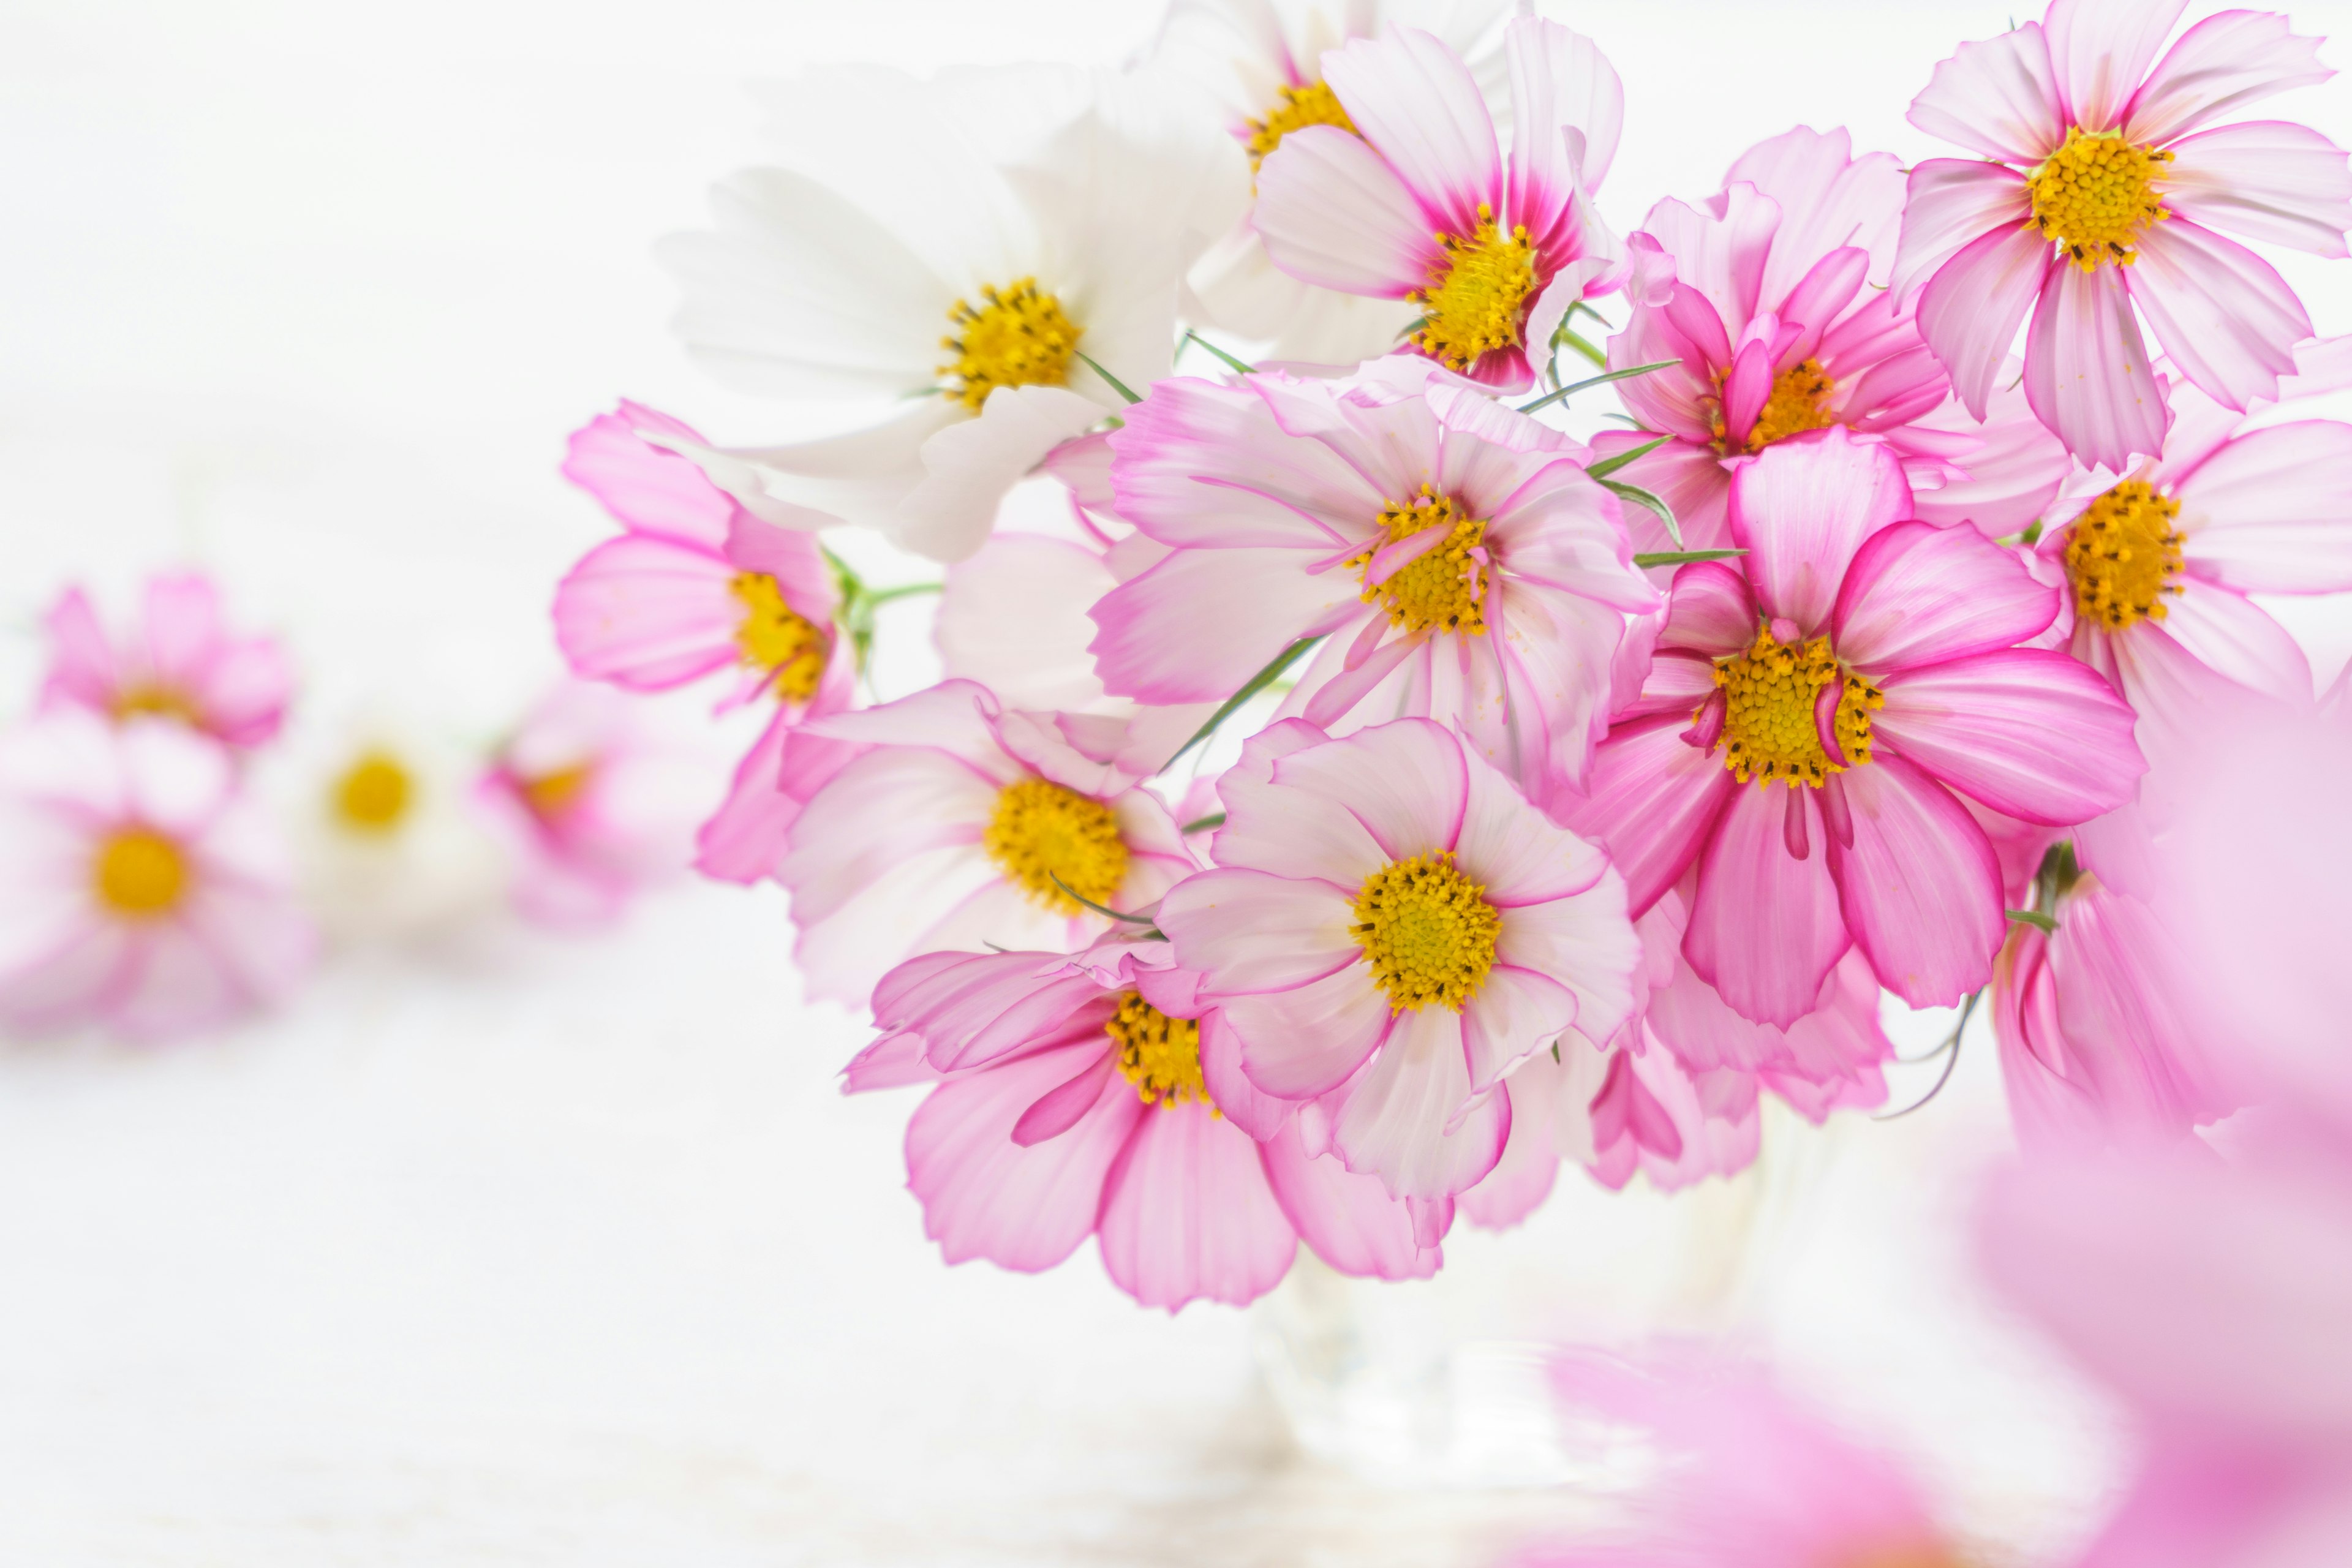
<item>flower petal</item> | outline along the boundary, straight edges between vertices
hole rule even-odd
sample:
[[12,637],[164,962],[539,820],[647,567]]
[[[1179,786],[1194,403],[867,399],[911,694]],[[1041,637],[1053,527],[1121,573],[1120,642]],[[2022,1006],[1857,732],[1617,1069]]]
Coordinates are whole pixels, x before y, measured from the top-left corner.
[[1966,245],[1930,278],[1917,298],[1918,331],[1950,374],[1953,389],[1974,417],[1985,418],[1996,378],[2008,363],[2019,325],[2039,295],[2046,310],[2054,293],[2051,244],[2030,226],[1995,228]]
[[1456,736],[1431,721],[1407,718],[1281,757],[1274,763],[1274,784],[1311,796],[1320,808],[1353,815],[1390,862],[1453,850],[1461,834],[1467,800],[1469,763]]
[[2352,426],[2331,421],[2305,421],[2260,428],[2229,440],[2179,480],[2174,493],[2181,507],[2178,526],[2187,537],[2184,556],[2225,586],[2243,592],[2319,593],[2352,589],[2352,510],[2343,501],[2352,491]]
[[1203,975],[1203,991],[1222,997],[1290,990],[1315,982],[1358,960],[1361,950],[1349,931],[1353,921],[1349,894],[1326,882],[1294,879],[1252,868],[1231,866],[1191,877],[1168,892],[1157,920],[1174,945],[1179,964]]
[[1831,837],[1828,850],[1846,924],[1882,984],[1913,1007],[1951,1005],[1990,980],[1991,961],[2006,932],[1998,860],[1981,827],[1944,787],[1900,757],[1885,756],[1840,775],[1853,830],[1851,847]]
[[2059,590],[2035,581],[2017,558],[1974,529],[1947,529],[1916,521],[1885,529],[1864,542],[1840,592],[1832,640],[1839,658],[1877,679],[1879,674],[2016,646],[2040,635],[2056,617],[2061,605]]
[[1219,1009],[1241,1043],[1241,1066],[1245,1078],[1263,1093],[1283,1099],[1307,1099],[1340,1087],[1381,1045],[1391,1026],[1388,1003],[1365,965],[1351,963],[1326,978],[1289,990],[1223,999]]
[[1531,970],[1497,963],[1462,1011],[1462,1041],[1467,1053],[1472,1088],[1480,1092],[1495,1085],[1507,1070],[1543,1047],[1578,1018],[1577,996],[1559,981]]
[[1433,266],[1444,257],[1420,204],[1391,165],[1364,141],[1334,126],[1308,126],[1288,133],[1257,170],[1257,199],[1252,220],[1268,255],[1281,270],[1308,284],[1346,293],[1399,300],[1426,284]]
[[2168,613],[2160,622],[2145,623],[2209,668],[2241,686],[2282,696],[2300,703],[2311,690],[2310,667],[2301,645],[2277,620],[2240,594],[2229,588],[2191,581],[2183,584],[2185,593],[2167,602]]
[[1400,1015],[1366,1073],[1350,1087],[1333,1123],[1333,1146],[1351,1172],[1379,1175],[1391,1195],[1402,1198],[1449,1198],[1476,1184],[1498,1161],[1508,1131],[1508,1101],[1499,1091],[1474,1097],[1465,1054],[1463,1016],[1442,1005],[1431,1005]]
[[1173,1105],[1146,1112],[1106,1183],[1097,1236],[1104,1263],[1114,1282],[1145,1306],[1175,1310],[1196,1299],[1243,1306],[1274,1287],[1288,1270],[1296,1251],[1297,1235],[1275,1196],[1254,1141],[1228,1121],[1213,1117],[1205,1105]]
[[1962,249],[1990,235],[2011,231],[2025,225],[2031,216],[2031,201],[2022,174],[2003,165],[1973,160],[1937,159],[1915,164],[1908,177],[1901,237],[1893,274],[1893,287],[1898,301],[1908,304],[1923,284]]
[[1626,879],[1629,911],[1638,917],[1677,880],[1701,851],[1736,783],[1719,758],[1684,742],[1679,737],[1690,721],[1684,714],[1618,724],[1596,752],[1589,795],[1568,804],[1566,816],[1581,834],[1600,839]]
[[1885,681],[1885,706],[1872,716],[1875,737],[1928,773],[1999,812],[2046,826],[2069,826],[2100,815],[2132,798],[2134,784],[2147,767],[2133,739],[2134,714],[2101,675],[2078,660],[2051,650],[2011,648],[1898,673]]
[[2037,164],[2062,143],[2065,132],[2055,70],[2040,24],[2030,22],[1995,38],[1964,44],[1936,68],[1928,86],[1912,101],[1906,118],[1923,132],[2000,160],[2027,166]]
[[[1385,499],[1381,488],[1316,433],[1287,430],[1268,401],[1266,383],[1228,386],[1190,378],[1171,378],[1156,384],[1108,439],[1118,514],[1163,543],[1179,546],[1291,548],[1321,552],[1374,532]],[[1320,388],[1291,395],[1292,403],[1318,395]]]
[[932,560],[951,563],[968,558],[985,542],[1006,491],[1037,467],[1056,445],[1082,435],[1104,416],[1100,404],[1060,385],[999,386],[991,392],[979,417],[950,424],[925,441],[919,452],[925,476],[900,501],[895,513],[876,523],[894,543]]
[[1773,445],[1733,478],[1729,511],[1732,536],[1749,553],[1743,563],[1762,615],[1789,617],[1808,637],[1827,629],[1843,577],[1862,543],[1881,529],[1909,517],[1912,498],[1899,459],[1881,442],[1859,440],[1840,427],[1817,437]]
[[1657,637],[1660,647],[1693,649],[1713,658],[1742,652],[1752,645],[1760,617],[1746,575],[1727,561],[1689,563],[1677,569],[1672,584],[1664,624]]
[[1336,1156],[1307,1156],[1295,1123],[1260,1144],[1260,1153],[1271,1188],[1300,1237],[1328,1266],[1346,1275],[1392,1279],[1424,1279],[1434,1273],[1442,1259],[1436,1247],[1422,1248],[1405,1204],[1391,1196],[1376,1176],[1350,1173]]
[[2062,112],[2074,123],[2091,132],[2114,128],[2185,7],[2188,0],[2053,0],[2046,17],[2048,52],[2062,95]]
[[1643,946],[1625,913],[1618,878],[1612,875],[1586,892],[1570,898],[1505,910],[1496,945],[1498,962],[1549,974],[1576,996],[1576,1028],[1590,1038],[1607,1042],[1633,1016],[1642,982]]
[[1460,237],[1472,233],[1482,201],[1502,212],[1503,168],[1493,121],[1477,82],[1463,61],[1436,37],[1415,28],[1395,26],[1377,38],[1357,38],[1323,58],[1323,77],[1364,139],[1397,173],[1433,224]]
[[2166,206],[2191,222],[2331,258],[2346,257],[2345,230],[2352,225],[2352,168],[2344,151],[2310,128],[2284,121],[2259,121],[2226,126],[2188,138],[2173,146],[2175,161],[2163,176]]
[[[2082,463],[2125,472],[2135,455],[2159,452],[2169,416],[2161,384],[2150,366],[2121,268],[2104,265],[2087,272],[2061,257],[2052,261],[2027,339],[2025,386],[2030,405]],[[2147,237],[2143,237],[2139,265],[2127,270],[2144,273],[2147,261]]]
[[[1822,846],[1832,838],[1822,820],[1815,790],[1755,784],[1737,786],[1706,847],[1682,951],[1692,969],[1745,1017],[1784,1027],[1813,1008],[1824,979],[1851,942]],[[1785,821],[1793,805],[1807,816],[1809,852],[1801,860],[1789,852]]]
[[[1540,246],[1570,211],[1574,191],[1597,191],[1613,161],[1622,127],[1624,95],[1619,76],[1593,41],[1557,23],[1537,17],[1518,17],[1507,27],[1505,47],[1509,71],[1513,150],[1509,166],[1508,213],[1513,223],[1525,226]],[[1570,156],[1568,131],[1581,140],[1581,163]]]
[[1606,874],[1608,860],[1598,848],[1566,830],[1537,808],[1494,767],[1475,762],[1468,770],[1466,805],[1454,849],[1463,873],[1482,884],[1486,900],[1506,910],[1567,898],[1591,889]]
[[1108,593],[1087,613],[1098,630],[1089,647],[1107,690],[1153,704],[1217,701],[1229,698],[1294,640],[1346,627],[1362,614],[1356,583],[1339,573],[1312,574],[1312,558],[1300,550],[1179,550],[1135,579]]
[[2156,224],[2140,240],[2139,256],[2126,280],[2131,300],[2144,312],[2171,362],[2196,385],[2227,405],[2242,409],[2255,399],[2276,397],[2279,377],[2294,372],[2294,347],[2313,334],[2310,320],[2291,289],[2274,269],[2250,250],[2180,217]]
[[736,635],[747,614],[747,603],[731,590],[735,573],[724,560],[704,548],[651,534],[625,534],[593,548],[559,584],[553,608],[556,639],[575,673],[636,690],[659,690],[688,682],[737,660]]
[[718,550],[725,544],[736,505],[687,457],[650,443],[639,431],[658,430],[699,444],[702,438],[689,427],[654,410],[624,400],[616,413],[600,416],[571,436],[562,474],[587,492],[631,531],[666,534]]
[[2234,9],[2203,18],[2183,34],[2135,93],[2125,121],[2128,140],[2161,145],[2226,113],[2292,88],[2319,84],[2335,74],[2317,60],[2320,39],[2292,35],[2285,16]]

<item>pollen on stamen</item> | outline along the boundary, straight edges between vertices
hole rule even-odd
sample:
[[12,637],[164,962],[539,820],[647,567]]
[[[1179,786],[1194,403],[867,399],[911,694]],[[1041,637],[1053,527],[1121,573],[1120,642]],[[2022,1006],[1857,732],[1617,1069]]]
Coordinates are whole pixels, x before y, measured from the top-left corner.
[[2121,482],[2095,500],[2071,528],[2063,554],[2080,617],[2116,631],[2167,616],[2166,597],[2181,595],[2184,537],[2173,525],[2180,510],[2179,502],[2137,479]]
[[[1784,644],[1761,625],[1748,651],[1717,660],[1713,677],[1725,703],[1720,733],[1725,766],[1740,781],[1822,786],[1830,774],[1870,763],[1873,736],[1869,712],[1884,705],[1884,694],[1870,681],[1844,670],[1832,651],[1828,637]],[[1839,754],[1833,759],[1823,748],[1814,710],[1822,690],[1834,682],[1842,687],[1832,724]]]
[[105,841],[91,872],[93,889],[99,900],[115,914],[136,921],[166,916],[180,905],[190,881],[190,868],[182,849],[171,838],[150,828],[136,826],[116,832]]
[[1003,289],[984,285],[979,309],[959,298],[948,314],[958,331],[941,339],[941,346],[954,353],[954,360],[939,367],[947,393],[970,409],[980,410],[996,387],[1065,384],[1083,330],[1072,322],[1056,296],[1039,290],[1034,278],[1021,278]]
[[2172,216],[2154,186],[2175,156],[2172,152],[2125,142],[2116,132],[2089,133],[2074,125],[2063,143],[2028,177],[2032,223],[2043,237],[2061,246],[2074,266],[2089,272],[2106,263],[2129,266],[2137,259],[2137,240],[2148,228]]
[[1152,1006],[1133,991],[1122,995],[1117,1013],[1105,1028],[1118,1048],[1118,1067],[1135,1087],[1142,1102],[1166,1110],[1194,1102],[1209,1104],[1212,1116],[1222,1117],[1206,1090],[1199,1047],[1200,1027],[1196,1020],[1171,1017]]
[[1037,777],[1019,780],[1001,791],[991,821],[982,833],[982,848],[1002,874],[1036,903],[1055,913],[1074,918],[1087,912],[1085,901],[1108,906],[1125,879],[1129,856],[1112,809],[1104,803]]
[[1423,352],[1454,371],[1466,371],[1487,352],[1521,344],[1525,310],[1537,288],[1534,250],[1525,226],[1515,226],[1507,235],[1498,228],[1489,204],[1481,203],[1474,232],[1465,237],[1439,231],[1433,236],[1444,253],[1432,264],[1430,284],[1406,296],[1423,310],[1423,322],[1410,339]]
[[1277,90],[1277,98],[1262,120],[1250,121],[1251,133],[1244,142],[1254,174],[1287,134],[1311,125],[1329,125],[1356,135],[1359,132],[1333,90],[1322,80],[1302,84],[1285,83]]
[[1364,603],[1382,603],[1391,624],[1412,633],[1432,630],[1481,637],[1488,630],[1483,612],[1488,568],[1472,555],[1482,544],[1486,521],[1468,516],[1457,501],[1425,484],[1413,500],[1389,502],[1378,515],[1382,532],[1375,544],[1344,563],[1368,574],[1380,550],[1444,523],[1451,531],[1433,546],[1378,583],[1367,581],[1360,597]]
[[785,605],[777,581],[766,574],[740,573],[732,579],[730,591],[745,605],[745,616],[735,636],[742,661],[751,668],[770,672],[775,695],[782,701],[803,703],[814,696],[825,670],[830,650],[824,632]]
[[[1816,359],[1809,358],[1780,373],[1761,410],[1738,449],[1752,455],[1792,436],[1832,426],[1839,422],[1830,405],[1836,385]],[[1719,394],[1724,375],[1718,374],[1717,396],[1710,421],[1717,451],[1732,456],[1735,444],[1729,442]]]
[[1449,851],[1392,862],[1366,879],[1354,901],[1351,931],[1394,1015],[1436,1003],[1457,1012],[1477,993],[1494,964],[1501,915],[1484,897],[1483,886],[1462,874]]

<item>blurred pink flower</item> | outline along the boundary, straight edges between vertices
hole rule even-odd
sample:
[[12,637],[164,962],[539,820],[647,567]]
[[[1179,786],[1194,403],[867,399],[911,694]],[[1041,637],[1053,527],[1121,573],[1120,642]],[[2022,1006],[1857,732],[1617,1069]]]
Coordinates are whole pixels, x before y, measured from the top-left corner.
[[1977,531],[1907,521],[1912,501],[1891,450],[1834,428],[1810,441],[1770,447],[1733,478],[1728,525],[1744,558],[1687,564],[1677,573],[1646,681],[1597,752],[1589,795],[1554,808],[1610,847],[1638,915],[1696,866],[1696,882],[1681,950],[1694,971],[1745,1017],[1785,1027],[1815,1007],[1832,967],[1857,944],[1881,983],[1915,1007],[1950,1004],[1986,983],[2006,929],[2000,868],[1991,844],[1958,794],[2013,816],[2055,826],[2078,822],[2123,804],[2145,766],[2131,736],[2133,715],[2103,678],[2059,652],[2018,647],[2044,631],[2059,610],[2059,594]]
[[217,591],[208,578],[195,573],[150,578],[139,626],[119,641],[110,637],[82,589],[68,588],[47,616],[50,661],[42,693],[44,708],[79,707],[118,720],[150,715],[177,721],[239,751],[263,745],[277,736],[294,688],[293,672],[281,647],[270,637],[235,637],[222,622]]
[[2334,74],[2316,62],[2317,40],[2291,35],[2280,16],[2233,10],[2204,18],[2158,58],[2187,0],[2053,0],[2043,20],[1958,48],[1910,106],[1910,121],[1982,157],[1924,161],[1912,169],[1895,285],[1970,412],[1979,416],[2030,308],[2024,389],[2034,411],[2084,462],[2121,471],[2134,455],[2158,452],[2168,420],[2159,383],[2140,334],[2144,316],[2179,373],[2229,408],[2273,395],[2312,324],[2294,292],[2270,265],[2215,228],[2329,257],[2345,257],[2352,184],[2345,153],[2314,131],[2284,121],[2254,121],[2204,129],[2229,110]]
[[1181,882],[1161,904],[1158,922],[1239,1040],[1241,1071],[1259,1092],[1301,1102],[1309,1149],[1334,1148],[1350,1171],[1375,1173],[1401,1198],[1448,1198],[1477,1183],[1499,1160],[1510,1128],[1502,1076],[1573,1025],[1606,1040],[1632,1013],[1639,943],[1624,913],[1622,884],[1599,850],[1553,824],[1456,735],[1426,720],[1400,720],[1335,741],[1295,719],[1261,732],[1218,784],[1228,816],[1212,844],[1216,868]]
[[90,1022],[142,1038],[181,1034],[219,1024],[281,998],[309,969],[316,937],[292,899],[290,866],[260,804],[241,792],[236,767],[220,744],[181,725],[142,713],[112,726],[82,712],[66,711],[32,722],[0,740],[0,1021],[14,1031],[44,1032]]
[[1402,26],[1324,53],[1322,74],[1349,125],[1308,124],[1288,132],[1258,168],[1255,224],[1270,258],[1296,279],[1340,292],[1413,301],[1422,314],[1410,345],[1454,371],[1499,389],[1525,388],[1548,357],[1554,333],[1575,301],[1618,287],[1618,246],[1589,205],[1618,147],[1623,93],[1614,70],[1590,40],[1553,22],[1523,16],[1510,23],[1504,42],[1511,81],[1511,151],[1500,152],[1494,117],[1469,67],[1434,35]]

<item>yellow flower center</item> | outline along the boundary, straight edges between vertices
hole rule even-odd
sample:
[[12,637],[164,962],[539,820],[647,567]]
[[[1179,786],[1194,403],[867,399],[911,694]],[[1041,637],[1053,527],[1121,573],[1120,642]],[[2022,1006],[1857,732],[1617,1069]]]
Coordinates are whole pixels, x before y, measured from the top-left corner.
[[1101,802],[1034,776],[1004,787],[982,838],[983,849],[1005,878],[1053,912],[1075,917],[1085,911],[1081,900],[1108,907],[1125,879],[1129,856],[1112,810]]
[[772,672],[775,693],[780,700],[805,702],[814,695],[826,668],[828,650],[824,631],[786,606],[776,581],[768,574],[744,572],[734,576],[730,587],[747,610],[735,637],[745,665]]
[[335,819],[345,828],[365,835],[385,836],[396,829],[410,810],[415,784],[410,773],[391,754],[381,750],[365,752],[344,772],[332,788],[331,800]]
[[543,822],[552,823],[577,803],[593,773],[593,763],[584,762],[570,767],[519,781],[519,792],[530,810]]
[[[1143,1103],[1170,1108],[1184,1102],[1209,1102],[1200,1057],[1198,1022],[1168,1016],[1148,1004],[1134,991],[1124,994],[1116,1015],[1105,1027],[1118,1047],[1118,1068],[1135,1086]],[[1222,1116],[1212,1104],[1212,1114]]]
[[1250,121],[1251,133],[1245,143],[1254,173],[1288,133],[1310,125],[1331,125],[1355,135],[1358,131],[1334,92],[1325,82],[1319,80],[1303,85],[1286,84],[1278,89],[1278,98],[1262,121]]
[[2107,260],[2128,266],[2137,259],[2136,239],[2145,229],[2171,216],[2154,187],[2165,166],[2175,160],[2171,152],[2127,142],[2116,132],[2087,133],[2079,126],[2070,128],[2065,142],[2029,176],[2033,223],[2043,236],[2062,247],[2080,268],[2090,272]]
[[975,411],[982,407],[993,388],[1065,383],[1082,330],[1071,322],[1055,296],[1039,291],[1033,278],[1022,278],[1002,291],[991,285],[982,288],[982,306],[976,310],[961,298],[950,310],[950,321],[961,333],[942,338],[941,346],[955,353],[954,361],[939,368],[950,395]]
[[1486,521],[1467,516],[1457,502],[1425,485],[1414,500],[1387,503],[1378,517],[1386,537],[1344,563],[1368,574],[1378,550],[1444,523],[1451,530],[1441,541],[1379,583],[1366,582],[1360,598],[1366,603],[1383,601],[1391,624],[1415,633],[1433,628],[1481,636],[1487,630],[1481,607],[1486,583],[1486,568],[1470,554],[1482,542]]
[[131,919],[152,919],[170,913],[183,900],[189,879],[189,868],[181,848],[167,837],[142,826],[120,830],[108,838],[95,864],[93,880],[99,900],[116,914]]
[[[1884,706],[1884,694],[1868,680],[1843,670],[1825,637],[1784,645],[1761,625],[1748,651],[1717,660],[1713,678],[1727,700],[1723,734],[1726,767],[1741,782],[1785,780],[1792,789],[1801,782],[1818,787],[1832,774],[1871,761],[1872,729],[1868,711]],[[1819,692],[1832,682],[1843,683],[1833,722],[1840,755],[1833,759],[1823,751],[1814,716]]]
[[[1779,374],[1764,405],[1739,448],[1750,455],[1790,437],[1828,427],[1839,422],[1828,405],[1836,385],[1816,360],[1810,358]],[[1718,401],[1711,418],[1717,450],[1729,456],[1730,450],[1719,399],[1721,377],[1717,377]]]
[[1422,307],[1424,320],[1411,340],[1424,353],[1454,371],[1465,371],[1486,352],[1520,343],[1524,307],[1536,289],[1535,252],[1524,226],[1515,226],[1507,237],[1498,230],[1488,204],[1481,203],[1475,232],[1465,237],[1440,232],[1433,236],[1446,254],[1433,265],[1430,286],[1409,293],[1408,299]]
[[1483,899],[1483,888],[1456,869],[1451,851],[1393,862],[1367,878],[1354,901],[1352,932],[1395,1014],[1437,1002],[1457,1012],[1478,990],[1494,964],[1500,913]]
[[2144,480],[2126,480],[2096,498],[2071,528],[2063,556],[2074,589],[2078,616],[2119,631],[2147,619],[2165,619],[2164,595],[2184,592],[2175,580],[2182,571],[2184,537],[2171,525],[2181,509],[2178,500],[2158,493]]
[[111,714],[119,720],[142,715],[161,717],[195,725],[200,716],[196,705],[189,696],[176,689],[153,684],[130,686],[117,693],[110,704]]

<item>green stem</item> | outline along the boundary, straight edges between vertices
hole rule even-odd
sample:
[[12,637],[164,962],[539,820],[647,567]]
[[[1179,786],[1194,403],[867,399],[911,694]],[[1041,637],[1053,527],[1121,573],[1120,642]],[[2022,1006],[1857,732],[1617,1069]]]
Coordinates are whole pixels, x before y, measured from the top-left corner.
[[1081,351],[1072,350],[1073,353],[1123,398],[1129,405],[1139,403],[1143,399],[1093,359]]
[[1183,340],[1199,346],[1238,373],[1248,374],[1256,373],[1256,367],[1240,360],[1212,343],[1188,327],[1183,334]]
[[1227,819],[1227,813],[1219,812],[1205,816],[1181,826],[1180,832],[1182,836],[1189,837],[1194,834],[1222,826]]
[[1745,555],[1748,552],[1741,547],[1634,553],[1633,558],[1634,564],[1643,569],[1736,557]]
[[1163,773],[1192,749],[1205,741],[1237,710],[1276,680],[1320,639],[1310,637],[1296,641],[1265,667],[1213,713],[1209,720],[1158,770]]

